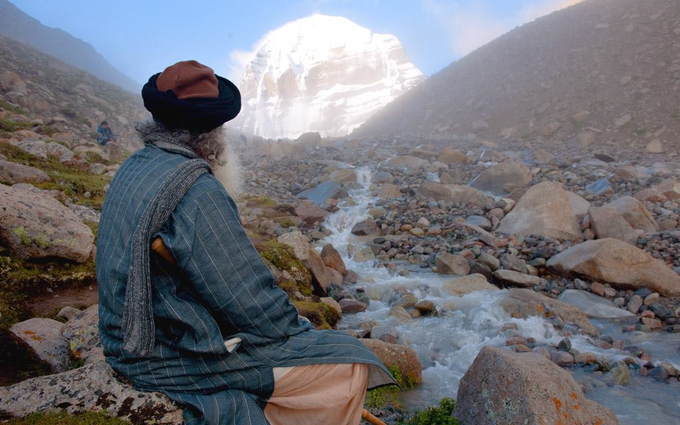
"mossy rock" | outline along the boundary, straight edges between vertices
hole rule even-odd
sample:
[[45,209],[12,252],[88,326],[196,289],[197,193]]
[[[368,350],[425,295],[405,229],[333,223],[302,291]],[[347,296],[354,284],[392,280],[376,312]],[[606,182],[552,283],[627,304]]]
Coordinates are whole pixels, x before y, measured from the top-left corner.
[[280,288],[287,292],[289,296],[293,296],[297,290],[305,296],[311,295],[313,290],[311,273],[295,255],[293,248],[287,245],[280,243],[274,240],[269,241],[255,246],[264,260],[278,269],[286,272],[292,276],[293,281],[278,282]]
[[331,329],[336,325],[340,318],[340,315],[332,308],[324,303],[311,301],[293,300],[294,305],[298,311],[298,314],[306,318],[318,329]]
[[[370,408],[379,409],[389,406],[400,406],[398,395],[399,395],[401,391],[397,386],[391,385],[387,386],[381,387],[368,391],[366,396],[365,405]],[[399,385],[402,389],[406,390],[414,388],[419,385],[417,381],[404,374],[400,367],[396,365],[392,365],[388,369]]]
[[97,175],[81,169],[63,164],[55,158],[44,159],[30,154],[17,147],[5,142],[0,142],[0,154],[7,157],[9,161],[41,169],[51,178],[50,182],[38,183],[34,185],[41,189],[62,191],[67,196],[73,199],[75,203],[85,205],[100,210],[106,193],[104,189],[110,181],[110,176]]

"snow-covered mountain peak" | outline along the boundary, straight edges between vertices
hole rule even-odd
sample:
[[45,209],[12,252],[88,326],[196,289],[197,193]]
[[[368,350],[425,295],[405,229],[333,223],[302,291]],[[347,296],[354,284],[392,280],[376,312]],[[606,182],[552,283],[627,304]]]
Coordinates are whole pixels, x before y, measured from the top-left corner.
[[362,124],[371,114],[423,80],[424,76],[408,59],[398,39],[392,35],[376,34],[345,18],[315,14],[286,24],[270,32],[255,45],[252,59],[247,66],[239,84],[244,98],[243,112],[234,123],[244,131],[268,138],[294,138],[305,132],[318,131],[325,136],[344,136]]

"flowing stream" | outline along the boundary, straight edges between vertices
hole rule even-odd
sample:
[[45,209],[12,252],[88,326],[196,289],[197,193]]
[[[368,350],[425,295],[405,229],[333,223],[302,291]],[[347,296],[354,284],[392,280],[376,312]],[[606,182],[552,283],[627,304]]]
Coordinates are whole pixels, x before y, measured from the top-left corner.
[[[355,170],[360,188],[353,190],[338,211],[328,217],[325,224],[332,234],[320,242],[319,248],[330,242],[342,255],[348,269],[356,271],[361,278],[355,287],[362,287],[372,300],[366,312],[344,315],[338,327],[355,330],[360,322],[374,319],[382,326],[393,326],[399,336],[399,342],[410,346],[416,351],[423,366],[423,385],[407,392],[401,397],[407,406],[418,408],[437,404],[442,397],[455,397],[461,379],[483,346],[504,346],[510,331],[502,332],[501,327],[514,322],[523,338],[534,338],[538,344],[557,344],[563,337],[548,321],[538,317],[523,319],[511,318],[497,302],[506,295],[506,291],[487,291],[475,292],[461,297],[450,294],[443,285],[453,277],[438,275],[426,269],[417,269],[406,262],[398,267],[411,271],[405,276],[377,266],[378,261],[358,262],[349,257],[350,245],[362,246],[367,238],[351,235],[353,225],[370,217],[369,211],[377,200],[370,194],[372,168],[364,167]],[[632,425],[647,422],[662,424],[680,424],[680,385],[657,382],[650,378],[642,378],[632,371],[630,386],[607,386],[600,375],[574,368],[573,372],[578,381],[590,381],[593,387],[586,395],[613,410],[617,415],[622,425]],[[640,346],[657,362],[668,362],[680,368],[680,335],[652,333],[621,333],[622,324],[609,320],[592,321],[605,334]],[[440,312],[440,316],[419,318],[404,324],[389,315],[390,308],[404,292],[410,292],[419,299],[432,301]],[[603,350],[591,344],[585,336],[572,337],[573,347],[582,352],[587,351],[614,361],[630,356],[616,349]]]

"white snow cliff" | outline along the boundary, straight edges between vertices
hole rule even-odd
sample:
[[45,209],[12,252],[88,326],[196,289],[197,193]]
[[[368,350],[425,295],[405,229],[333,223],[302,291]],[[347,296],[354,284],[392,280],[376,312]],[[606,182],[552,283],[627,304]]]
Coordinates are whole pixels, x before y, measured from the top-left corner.
[[243,99],[242,112],[232,125],[244,132],[270,139],[287,138],[293,139],[306,132],[319,131],[323,137],[345,136],[362,124],[370,115],[426,78],[408,59],[398,39],[392,35],[374,33],[343,17],[335,17],[316,14],[287,24],[268,33],[254,48],[254,56],[245,69],[239,85]]

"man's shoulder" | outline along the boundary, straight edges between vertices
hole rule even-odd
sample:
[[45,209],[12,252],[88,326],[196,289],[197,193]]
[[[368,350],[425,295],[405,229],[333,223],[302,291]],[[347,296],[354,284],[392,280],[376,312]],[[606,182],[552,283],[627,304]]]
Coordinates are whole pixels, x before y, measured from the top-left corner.
[[187,192],[183,200],[184,203],[189,203],[204,204],[207,202],[214,202],[215,199],[221,197],[228,196],[222,184],[210,173],[206,173],[199,177],[192,187]]

